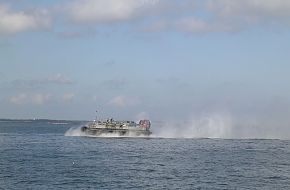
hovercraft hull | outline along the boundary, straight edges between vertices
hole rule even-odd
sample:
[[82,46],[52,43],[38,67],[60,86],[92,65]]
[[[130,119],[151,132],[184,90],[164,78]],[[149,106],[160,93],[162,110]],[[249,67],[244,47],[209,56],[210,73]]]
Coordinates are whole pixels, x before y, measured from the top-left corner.
[[137,130],[119,129],[112,129],[94,128],[89,128],[85,126],[83,127],[82,128],[82,133],[83,131],[86,135],[95,136],[111,135],[122,136],[149,136],[153,133],[151,131],[143,130]]

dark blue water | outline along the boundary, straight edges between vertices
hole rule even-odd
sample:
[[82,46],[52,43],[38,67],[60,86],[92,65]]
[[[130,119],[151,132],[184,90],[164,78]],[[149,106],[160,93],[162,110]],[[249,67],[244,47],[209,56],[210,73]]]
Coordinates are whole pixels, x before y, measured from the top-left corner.
[[64,136],[65,132],[72,127],[82,126],[82,122],[72,122],[60,123],[49,121],[1,121],[0,126],[0,189],[290,189],[290,141],[282,140],[233,140],[211,139],[177,139],[155,138],[97,138]]

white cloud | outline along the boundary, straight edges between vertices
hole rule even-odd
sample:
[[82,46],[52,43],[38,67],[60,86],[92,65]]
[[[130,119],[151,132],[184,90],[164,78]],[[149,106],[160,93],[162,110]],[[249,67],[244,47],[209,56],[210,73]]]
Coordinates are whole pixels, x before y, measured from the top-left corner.
[[253,25],[258,25],[262,24],[269,25],[278,24],[282,25],[289,26],[290,22],[290,1],[286,0],[235,0],[237,1],[229,0],[210,0],[207,4],[207,11],[213,15],[213,20],[219,28],[224,28],[232,30],[238,29],[243,29],[249,27]]
[[140,103],[139,99],[135,97],[118,96],[117,96],[113,98],[108,102],[108,104],[113,106],[116,107],[121,108],[129,106],[134,106]]
[[61,74],[56,74],[58,75],[52,76],[44,80],[43,82],[51,83],[60,84],[72,84],[73,82],[72,80]]
[[18,79],[10,82],[8,85],[13,87],[14,88],[29,89],[38,88],[47,85],[52,85],[50,84],[57,85],[69,85],[74,83],[74,81],[73,81],[67,77],[61,74],[58,74],[56,75],[41,79],[34,79],[30,80]]
[[203,20],[203,19],[192,16],[191,17],[187,16],[188,17],[183,17],[173,20],[159,20],[155,22],[150,25],[143,28],[142,31],[147,32],[152,32],[171,31],[175,31],[187,33],[204,33],[220,31],[225,31],[224,26],[219,25],[217,25],[222,23],[214,23],[207,21]]
[[[65,93],[61,95],[57,96],[54,96],[48,93],[19,93],[21,94],[10,96],[8,99],[9,102],[16,105],[43,105],[54,100],[55,103],[57,99],[58,100],[62,102],[60,103],[68,103],[74,100],[75,96],[75,94],[73,93]],[[54,98],[56,99],[53,99]]]
[[65,93],[64,95],[63,93],[62,100],[65,102],[69,102],[73,101],[74,97],[75,99],[75,94],[73,93]]
[[74,21],[79,22],[97,23],[101,22],[111,22],[129,20],[134,19],[137,15],[138,9],[144,1],[138,0],[117,0],[119,1],[113,0],[77,0],[67,6],[66,10],[68,11],[70,16]]
[[19,11],[17,12],[13,11],[7,6],[0,5],[0,34],[11,34],[30,30],[34,30],[45,29],[49,27],[50,27],[51,21],[49,17],[47,16],[47,12],[43,10],[34,11],[27,13],[29,12]]
[[109,104],[114,106],[116,107],[121,107],[119,108],[124,107],[127,105],[127,101],[126,101],[124,96],[119,96],[115,97],[109,101]]
[[182,1],[170,0],[121,0],[75,0],[72,2],[70,2],[64,6],[63,10],[68,17],[72,20],[77,23],[96,24],[100,24],[127,23],[134,20],[140,22],[134,22],[135,26],[141,23],[147,19],[157,20],[157,23],[161,23],[160,21],[165,18],[169,18],[174,21],[172,15],[176,15],[178,17],[186,11],[192,11],[194,7],[195,1],[187,0]]
[[[177,32],[196,33],[221,32],[230,32],[242,30],[257,26],[262,26],[271,27],[275,25],[286,27],[290,27],[290,1],[286,0],[206,0],[202,1],[196,0],[186,0],[182,1],[174,0],[75,0],[68,1],[64,4],[60,3],[50,7],[45,7],[42,9],[36,9],[29,11],[13,10],[7,6],[0,5],[0,34],[11,34],[24,31],[44,29],[50,27],[52,22],[56,22],[55,18],[59,17],[58,23],[62,24],[61,31],[61,35],[72,38],[85,36],[81,29],[83,25],[78,25],[75,31],[70,31],[71,27],[65,23],[61,23],[64,20],[71,20],[75,24],[88,24],[93,27],[98,26],[104,26],[101,24],[114,24],[119,27],[123,24],[131,23],[127,26],[132,29],[138,29],[143,28],[142,32],[179,31]],[[54,14],[49,16],[48,12]],[[89,33],[86,35],[93,35]]]
[[174,27],[178,29],[179,30],[186,32],[197,32],[199,33],[204,32],[208,32],[212,29],[211,28],[208,23],[202,20],[194,18],[184,18],[179,20],[174,23]]
[[9,98],[10,103],[18,105],[30,104],[37,105],[42,105],[51,100],[52,96],[49,94],[38,93],[32,94],[28,94],[23,93],[16,95]]
[[236,1],[230,0],[210,0],[207,5],[210,11],[212,11],[216,13],[220,16],[226,17],[233,16],[238,17],[236,16],[247,18],[251,17],[256,18],[261,18],[265,17],[269,18],[270,17],[274,18],[283,17],[289,17],[290,15],[290,1],[286,0],[234,0]]
[[112,89],[119,89],[117,90],[121,89],[128,84],[127,80],[124,78],[112,78],[114,79],[107,80],[102,83],[102,84],[105,88]]
[[[157,32],[166,30],[172,31],[176,31],[190,33],[226,32],[235,32],[251,28],[256,26],[263,27],[271,27],[272,30],[274,26],[290,27],[290,1],[284,0],[206,0],[199,2],[199,6],[191,6],[188,2],[188,8],[173,17],[158,19],[158,18],[151,23],[142,31]],[[198,4],[197,1],[191,1],[191,4]],[[180,4],[176,1],[175,1],[176,5]]]
[[147,112],[141,112],[136,115],[136,120],[139,120],[137,121],[145,119],[149,119],[149,116]]
[[30,96],[30,102],[37,105],[42,105],[47,102],[50,101],[50,100],[52,96],[49,94],[45,94],[37,93],[39,94],[34,94]]
[[11,103],[19,105],[25,104],[27,102],[27,98],[28,98],[26,94],[18,94],[20,95],[12,96],[10,97],[9,100]]

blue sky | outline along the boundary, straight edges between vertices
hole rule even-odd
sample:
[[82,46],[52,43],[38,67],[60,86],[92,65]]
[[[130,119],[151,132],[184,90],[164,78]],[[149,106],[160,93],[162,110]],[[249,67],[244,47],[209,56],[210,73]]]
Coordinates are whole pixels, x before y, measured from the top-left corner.
[[155,120],[182,120],[198,115],[213,113],[226,113],[242,121],[246,118],[254,123],[274,123],[273,125],[288,126],[290,110],[290,63],[290,2],[283,0],[203,0],[182,0],[76,0],[70,1],[0,0],[0,118],[41,118],[64,119],[94,119],[95,110],[99,110],[100,116],[105,118],[111,116],[121,119],[137,119],[146,117]]

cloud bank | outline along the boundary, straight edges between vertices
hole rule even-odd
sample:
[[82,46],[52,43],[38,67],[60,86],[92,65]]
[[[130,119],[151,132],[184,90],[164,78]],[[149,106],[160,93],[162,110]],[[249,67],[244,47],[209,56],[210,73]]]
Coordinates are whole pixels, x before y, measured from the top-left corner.
[[140,104],[140,100],[136,97],[133,97],[120,95],[115,97],[114,97],[107,103],[110,105],[117,108],[124,108],[130,106],[135,106],[139,104]]
[[42,87],[49,85],[69,85],[74,84],[74,81],[65,76],[61,74],[57,74],[46,78],[40,79],[36,79],[26,80],[20,79],[14,80],[10,82],[6,85],[9,87],[11,87],[19,89],[30,89]]
[[31,104],[36,105],[42,105],[50,101],[52,97],[52,95],[50,94],[46,94],[42,93],[30,94],[22,93],[17,95],[9,97],[10,104],[11,103],[17,105]]
[[5,6],[0,4],[0,34],[13,34],[26,31],[33,30],[41,30],[49,28],[51,25],[51,19],[47,16],[47,12],[43,10],[36,10],[31,12],[19,11],[15,11],[11,10],[9,6]]
[[290,27],[290,2],[285,0],[206,0],[202,1],[194,0],[191,1],[163,0],[75,0],[74,1],[58,2],[53,6],[47,7],[36,8],[32,11],[24,10],[13,10],[8,6],[0,5],[0,34],[12,34],[25,31],[45,29],[54,26],[56,29],[60,24],[62,29],[69,33],[73,33],[69,28],[67,22],[60,22],[60,20],[66,20],[77,27],[90,27],[117,26],[124,25],[135,31],[139,31],[148,32],[175,31],[189,33],[230,32],[242,31],[256,26],[271,27]]
[[119,1],[111,0],[79,0],[73,2],[66,5],[66,9],[70,18],[76,22],[83,23],[103,23],[118,22],[130,20],[135,18],[138,14],[137,10],[140,6],[141,0],[123,0]]
[[22,93],[17,93],[19,94],[9,96],[7,99],[10,104],[18,106],[27,105],[36,105],[38,106],[52,104],[58,104],[63,103],[67,105],[68,104],[72,103],[76,97],[77,96],[73,93],[65,93],[57,95],[57,94],[42,92],[24,92]]
[[216,27],[216,29],[225,30],[234,30],[245,29],[253,26],[260,25],[265,25],[271,26],[276,25],[280,25],[289,27],[290,9],[290,2],[282,0],[241,0],[237,1],[223,0],[211,0],[206,4],[207,11],[213,15],[212,17],[213,23]]

